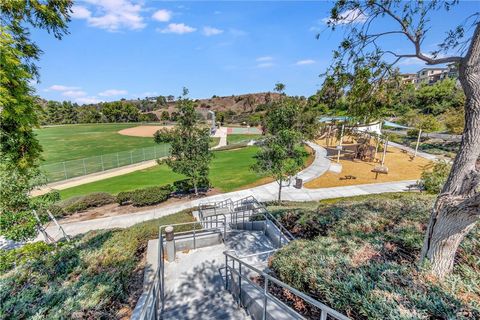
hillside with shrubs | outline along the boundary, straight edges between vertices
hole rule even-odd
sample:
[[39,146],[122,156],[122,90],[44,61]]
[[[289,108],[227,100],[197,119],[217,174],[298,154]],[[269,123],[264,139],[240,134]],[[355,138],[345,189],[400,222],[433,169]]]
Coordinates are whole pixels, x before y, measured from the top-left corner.
[[[480,228],[476,228],[468,234],[457,254],[454,272],[443,280],[437,279],[425,269],[420,268],[417,264],[428,219],[435,196],[415,194],[373,195],[347,199],[304,204],[292,203],[282,207],[271,208],[297,239],[277,252],[270,261],[270,268],[281,280],[354,319],[480,319],[480,240]],[[318,318],[318,311],[301,302],[289,298],[287,291],[279,294],[309,318]]]

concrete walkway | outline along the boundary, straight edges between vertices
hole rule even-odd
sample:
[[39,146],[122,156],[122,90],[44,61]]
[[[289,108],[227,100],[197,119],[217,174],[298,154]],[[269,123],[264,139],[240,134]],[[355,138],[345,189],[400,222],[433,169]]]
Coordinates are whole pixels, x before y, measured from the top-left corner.
[[[72,235],[80,234],[92,230],[118,228],[124,228],[142,222],[158,218],[197,206],[201,202],[208,202],[221,201],[230,198],[234,201],[249,196],[254,196],[260,201],[272,201],[277,199],[278,195],[278,185],[275,181],[268,184],[252,188],[211,196],[161,208],[128,214],[62,224],[62,226],[67,234]],[[316,201],[324,199],[391,192],[399,192],[406,191],[408,185],[415,183],[413,180],[404,181],[328,188],[310,189],[305,188],[299,189],[294,188],[292,184],[287,183],[282,189],[282,199],[289,201]],[[326,158],[326,150],[320,146],[309,142],[310,147],[315,150],[315,159],[309,167],[300,172],[297,176],[305,182],[309,181],[321,175],[327,171],[330,165],[330,160]],[[47,232],[56,238],[60,235],[55,227],[52,226],[47,228]],[[40,236],[36,239],[42,240]]]
[[[422,157],[429,160],[433,161],[437,161],[438,160],[443,158],[436,155],[431,154],[420,151],[418,151],[417,154],[417,156]],[[412,148],[393,142],[388,142],[388,145],[399,149],[404,150],[412,154],[416,153],[414,152],[416,151]]]
[[219,137],[220,139],[219,144],[214,147],[210,148],[213,149],[217,149],[222,147],[227,146],[227,134],[228,128],[224,127],[221,127],[217,129],[213,137]]

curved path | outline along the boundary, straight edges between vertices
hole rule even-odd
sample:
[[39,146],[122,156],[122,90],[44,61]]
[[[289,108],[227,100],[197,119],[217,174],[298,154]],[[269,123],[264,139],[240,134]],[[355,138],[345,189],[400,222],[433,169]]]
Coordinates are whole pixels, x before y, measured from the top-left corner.
[[[197,206],[201,202],[210,202],[221,201],[230,198],[234,201],[249,196],[254,196],[261,201],[271,201],[277,199],[278,185],[275,181],[261,186],[207,197],[165,207],[134,213],[95,219],[86,221],[81,221],[61,224],[67,234],[74,235],[97,229],[124,228],[141,222],[150,220],[171,214]],[[407,186],[415,182],[411,180],[395,182],[359,185],[340,187],[313,189],[297,189],[293,187],[293,184],[282,187],[282,200],[297,201],[315,201],[324,199],[390,192],[401,192],[406,190]],[[311,165],[299,173],[297,177],[302,179],[305,183],[325,173],[328,169],[330,165],[330,160],[326,158],[326,150],[320,146],[313,143],[308,143],[315,152],[315,158]],[[47,232],[57,239],[60,235],[57,228],[52,226],[47,228]],[[40,236],[36,239],[41,240]]]

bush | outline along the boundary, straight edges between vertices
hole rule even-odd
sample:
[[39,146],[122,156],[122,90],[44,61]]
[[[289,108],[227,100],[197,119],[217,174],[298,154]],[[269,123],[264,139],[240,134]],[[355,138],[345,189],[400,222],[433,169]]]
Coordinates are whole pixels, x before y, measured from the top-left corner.
[[44,243],[46,242],[38,241],[40,242],[28,243],[19,248],[10,250],[0,250],[0,272],[3,273],[13,268],[24,264],[30,261],[35,261],[54,250],[54,246]]
[[121,205],[125,205],[130,203],[135,206],[144,206],[156,204],[166,201],[170,196],[174,189],[172,185],[167,185],[163,186],[157,186],[146,188],[134,190],[135,191],[121,192],[116,196],[116,202]]
[[84,196],[71,198],[61,203],[60,204],[64,211],[69,214],[77,212],[84,211],[90,208],[102,206],[108,204],[115,202],[115,198],[108,193],[102,192],[94,193],[88,194]]
[[63,217],[66,213],[62,206],[55,204],[51,205],[47,208],[50,212],[51,212],[54,217],[58,218]]
[[431,166],[426,168],[422,173],[420,181],[420,184],[425,191],[432,194],[436,194],[440,193],[447,179],[451,169],[451,165],[450,165],[445,161],[437,161]]
[[[275,253],[270,262],[270,267],[281,280],[354,319],[480,319],[480,274],[478,270],[478,255],[480,243],[474,239],[480,237],[480,229],[474,229],[462,243],[456,259],[454,273],[442,281],[432,278],[428,272],[418,267],[418,258],[423,242],[424,233],[435,197],[429,195],[411,194],[391,194],[370,196],[355,200],[344,200],[331,204],[322,204],[316,209],[287,210],[277,213],[284,222],[288,221],[287,228],[297,235],[297,239]],[[305,310],[309,317],[315,310]]]
[[121,192],[117,194],[116,198],[116,202],[120,205],[125,205],[130,203],[132,195],[132,192],[130,191],[124,191],[126,192]]
[[[159,225],[195,221],[189,212],[181,212],[175,214],[152,220],[121,230],[104,230],[92,231],[74,238],[71,243],[66,243],[54,250],[52,246],[40,243],[28,244],[14,253],[8,253],[20,261],[26,254],[19,254],[23,250],[29,251],[27,264],[18,264],[8,272],[0,272],[0,319],[127,319],[134,306],[143,288],[143,269],[145,265],[144,257],[148,240],[158,237]],[[176,231],[187,231],[192,225],[177,228]],[[0,260],[4,262],[3,255]]]
[[[175,192],[184,193],[191,193],[194,188],[194,186],[191,180],[189,179],[184,179],[182,180],[178,180],[173,183],[173,188]],[[200,189],[206,189],[210,188],[210,183],[207,177],[201,181],[198,184],[197,188]]]

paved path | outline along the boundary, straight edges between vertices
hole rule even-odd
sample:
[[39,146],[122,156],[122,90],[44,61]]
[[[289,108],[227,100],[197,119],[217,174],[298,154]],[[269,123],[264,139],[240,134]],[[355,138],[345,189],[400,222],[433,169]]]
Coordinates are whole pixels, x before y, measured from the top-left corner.
[[228,128],[226,127],[221,127],[217,129],[213,137],[219,137],[220,139],[219,144],[214,147],[211,149],[216,149],[222,147],[227,146],[227,134]]
[[[255,196],[260,201],[271,201],[277,199],[278,185],[275,181],[268,184],[248,189],[206,197],[204,198],[151,210],[128,214],[62,224],[63,227],[67,234],[74,235],[97,229],[124,228],[142,222],[158,218],[197,206],[201,202],[211,202],[224,200],[230,198],[234,201],[251,195]],[[390,192],[400,192],[405,191],[407,186],[415,182],[414,180],[404,181],[374,184],[370,184],[328,188],[314,189],[297,189],[290,185],[284,186],[282,190],[282,199],[290,201],[316,201],[324,199]],[[326,158],[326,150],[316,144],[308,143],[315,151],[315,159],[309,167],[299,173],[297,177],[301,178],[305,182],[309,181],[323,174],[330,167],[330,160]],[[57,238],[61,236],[53,226],[46,229],[48,233]]]
[[[417,152],[417,153],[417,157],[418,156],[425,158],[429,160],[434,161],[441,159],[443,158],[436,155],[431,154],[420,151]],[[388,145],[399,149],[404,150],[412,154],[416,153],[414,152],[416,151],[412,148],[393,142],[388,142]]]

